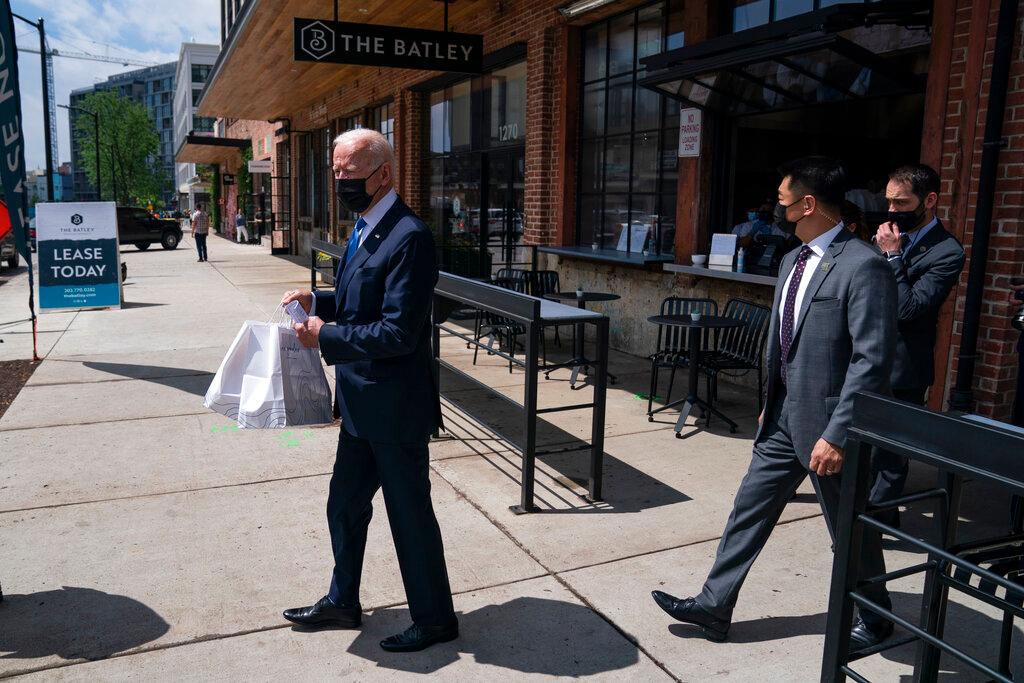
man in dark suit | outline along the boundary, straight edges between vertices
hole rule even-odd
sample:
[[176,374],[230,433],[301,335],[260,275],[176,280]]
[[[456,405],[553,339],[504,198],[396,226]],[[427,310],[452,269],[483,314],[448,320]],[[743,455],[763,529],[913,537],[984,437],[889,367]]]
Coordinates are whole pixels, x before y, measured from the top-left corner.
[[[798,160],[780,169],[783,179],[778,192],[777,223],[797,235],[803,244],[783,258],[775,297],[767,346],[768,383],[765,407],[755,439],[750,467],[738,491],[711,570],[698,597],[679,599],[657,590],[652,593],[657,604],[675,619],[700,626],[706,638],[716,641],[726,640],[738,594],[747,574],[797,487],[809,473],[829,530],[834,539],[846,434],[852,415],[854,394],[860,390],[887,393],[894,352],[896,315],[896,286],[890,269],[874,248],[854,237],[843,225],[839,215],[846,188],[845,174],[838,162],[820,156]],[[869,612],[862,612],[851,634],[851,647],[858,650],[882,641],[892,633],[892,624]],[[885,572],[879,534],[865,531],[862,546],[862,575],[873,576]],[[865,594],[886,608],[891,604],[884,583],[863,588]],[[830,553],[826,545],[816,550]]]
[[[886,198],[889,204],[889,221],[880,225],[875,237],[876,244],[885,257],[896,279],[898,293],[896,354],[891,379],[894,398],[924,406],[926,390],[934,382],[934,349],[940,308],[959,278],[964,265],[964,250],[955,237],[945,230],[935,214],[940,182],[938,173],[927,165],[917,164],[901,167],[891,173],[886,191]],[[873,463],[875,478],[869,502],[879,504],[900,497],[907,479],[908,461],[903,455],[877,450]],[[898,514],[895,510],[882,517],[883,521],[898,524]]]
[[297,299],[313,317],[295,328],[304,346],[319,348],[325,361],[336,368],[335,411],[343,420],[326,509],[335,563],[328,594],[311,606],[286,610],[283,617],[302,626],[358,627],[360,623],[359,585],[374,494],[382,488],[413,624],[404,632],[383,640],[380,646],[389,651],[415,651],[459,636],[440,533],[431,502],[428,460],[428,438],[440,424],[439,395],[432,376],[429,311],[438,274],[432,234],[393,190],[395,161],[391,147],[382,135],[367,128],[345,132],[335,140],[333,159],[337,195],[344,208],[360,214],[335,280],[335,291],[296,291],[285,294],[282,305]]

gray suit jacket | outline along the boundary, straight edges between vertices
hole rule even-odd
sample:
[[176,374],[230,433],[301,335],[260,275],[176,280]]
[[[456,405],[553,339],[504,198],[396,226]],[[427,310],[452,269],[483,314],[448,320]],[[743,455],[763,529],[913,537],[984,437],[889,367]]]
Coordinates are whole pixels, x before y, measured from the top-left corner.
[[[798,458],[807,467],[815,443],[820,437],[840,447],[844,446],[852,415],[853,395],[860,390],[890,394],[890,377],[896,345],[897,291],[892,270],[876,249],[843,230],[830,244],[812,276],[802,301],[788,358],[780,358],[779,315],[785,280],[793,268],[799,249],[790,252],[782,260],[769,331],[767,351],[768,381],[765,415],[771,416],[781,395],[780,363],[787,362],[786,398],[789,430]],[[759,429],[754,441],[760,438],[763,429]]]

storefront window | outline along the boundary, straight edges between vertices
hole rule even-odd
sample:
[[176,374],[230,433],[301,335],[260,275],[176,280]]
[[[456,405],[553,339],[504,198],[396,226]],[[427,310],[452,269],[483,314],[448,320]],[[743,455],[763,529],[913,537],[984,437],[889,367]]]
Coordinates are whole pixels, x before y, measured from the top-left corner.
[[579,204],[576,244],[636,253],[646,250],[669,253],[673,250],[676,194],[676,142],[678,138],[678,107],[659,93],[637,86],[637,80],[645,75],[641,59],[682,43],[682,35],[668,16],[682,11],[674,2],[663,2],[636,9],[587,28],[583,37],[584,50],[579,178]]
[[426,150],[430,167],[431,206],[431,225],[441,250],[442,269],[464,275],[483,275],[511,260],[523,233],[525,115],[526,103],[526,64],[520,61],[494,70],[482,76],[464,80],[430,93],[428,118],[430,134]]
[[394,147],[394,125],[393,106],[391,102],[371,108],[369,111],[368,120],[368,126],[384,135],[388,142]]

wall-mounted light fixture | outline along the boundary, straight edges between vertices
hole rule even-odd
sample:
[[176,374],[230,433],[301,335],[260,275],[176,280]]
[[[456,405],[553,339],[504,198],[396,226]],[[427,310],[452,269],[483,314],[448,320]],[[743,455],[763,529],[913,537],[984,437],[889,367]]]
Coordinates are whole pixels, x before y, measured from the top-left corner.
[[572,19],[582,14],[609,4],[615,0],[578,0],[557,10],[567,19]]

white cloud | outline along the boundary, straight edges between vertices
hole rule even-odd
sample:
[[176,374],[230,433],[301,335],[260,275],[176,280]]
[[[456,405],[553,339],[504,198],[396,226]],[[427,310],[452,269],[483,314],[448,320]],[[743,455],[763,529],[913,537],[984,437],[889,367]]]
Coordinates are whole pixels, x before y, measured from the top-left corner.
[[[219,44],[219,0],[20,0],[13,3],[14,11],[30,18],[44,17],[50,47],[60,50],[90,53],[156,63],[176,62],[181,42],[190,41]],[[44,167],[45,158],[40,61],[39,55],[19,52],[19,68],[22,97],[23,127],[26,138],[26,163],[28,168]],[[58,104],[68,104],[71,91],[103,80],[112,75],[139,68],[120,64],[55,57],[53,61],[55,97]],[[54,160],[55,166],[64,161],[71,161],[67,110],[57,108],[58,159]],[[15,20],[18,45],[38,48],[38,38],[34,28]]]

